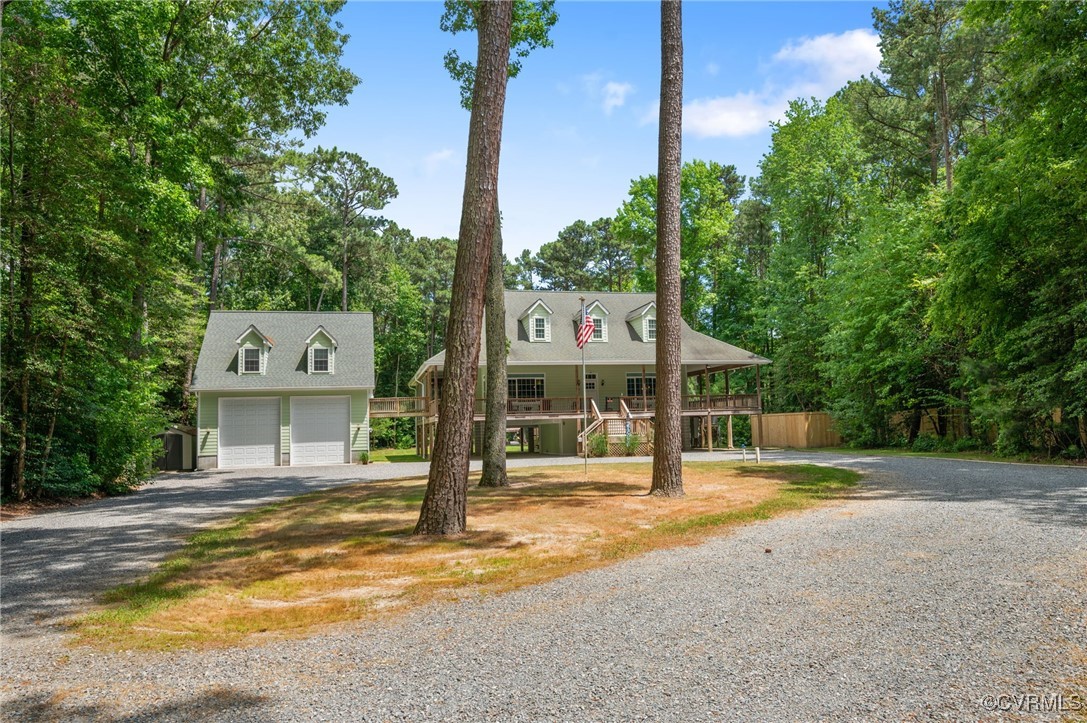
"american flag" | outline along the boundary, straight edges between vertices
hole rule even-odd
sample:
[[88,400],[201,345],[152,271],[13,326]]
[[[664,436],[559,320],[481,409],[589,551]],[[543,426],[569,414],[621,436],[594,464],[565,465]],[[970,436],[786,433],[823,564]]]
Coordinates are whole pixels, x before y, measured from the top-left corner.
[[593,335],[595,328],[593,320],[588,314],[586,307],[583,305],[581,317],[582,320],[579,329],[576,341],[579,349],[583,348],[585,344]]

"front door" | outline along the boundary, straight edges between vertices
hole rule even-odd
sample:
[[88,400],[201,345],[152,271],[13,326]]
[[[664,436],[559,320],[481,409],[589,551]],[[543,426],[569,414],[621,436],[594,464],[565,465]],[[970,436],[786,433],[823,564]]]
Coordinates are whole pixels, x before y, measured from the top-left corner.
[[603,409],[599,395],[599,385],[597,375],[594,373],[586,373],[585,378],[585,392],[587,399],[596,401],[597,407]]

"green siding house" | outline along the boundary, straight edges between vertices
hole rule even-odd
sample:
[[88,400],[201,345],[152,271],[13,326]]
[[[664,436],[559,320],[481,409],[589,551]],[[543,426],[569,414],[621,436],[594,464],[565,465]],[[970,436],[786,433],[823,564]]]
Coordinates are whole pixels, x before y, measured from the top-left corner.
[[[529,450],[546,454],[569,455],[582,453],[586,439],[593,434],[605,435],[614,451],[622,448],[623,441],[636,434],[642,442],[641,453],[651,450],[655,414],[656,302],[653,293],[505,291],[508,379],[507,428],[524,432]],[[762,408],[758,369],[770,360],[699,332],[682,323],[681,353],[685,384],[682,406],[684,448],[713,448],[717,420],[728,420],[719,445],[731,446],[732,417],[736,415],[760,416]],[[435,438],[445,359],[444,350],[423,363],[412,379],[425,410],[417,419],[417,448],[427,456]],[[475,413],[477,450],[485,409],[485,354],[481,350]],[[576,344],[583,300],[595,328],[584,349],[585,370],[583,386],[582,351]],[[730,385],[733,371],[754,368],[755,387],[739,395]]]
[[198,395],[197,462],[200,469],[215,468],[317,465],[350,463],[369,450],[369,402],[374,390],[373,322],[371,313],[214,311],[210,316],[190,389]]

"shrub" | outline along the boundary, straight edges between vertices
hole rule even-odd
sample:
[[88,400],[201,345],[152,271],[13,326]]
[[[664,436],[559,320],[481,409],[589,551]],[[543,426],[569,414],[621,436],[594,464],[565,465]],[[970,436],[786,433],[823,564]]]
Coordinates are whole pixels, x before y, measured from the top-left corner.
[[642,441],[641,436],[637,434],[629,434],[624,437],[623,446],[626,456],[633,456],[637,453]]
[[608,440],[606,435],[602,433],[590,434],[587,441],[590,456],[597,457],[604,457],[608,455]]
[[940,442],[937,438],[929,435],[921,435],[915,439],[911,449],[915,452],[932,452],[938,449]]
[[362,464],[368,464],[370,460],[370,456],[368,451],[363,451],[358,454],[358,462]]
[[974,437],[967,436],[956,440],[951,446],[951,451],[957,452],[972,451],[982,449],[984,445],[980,440]]

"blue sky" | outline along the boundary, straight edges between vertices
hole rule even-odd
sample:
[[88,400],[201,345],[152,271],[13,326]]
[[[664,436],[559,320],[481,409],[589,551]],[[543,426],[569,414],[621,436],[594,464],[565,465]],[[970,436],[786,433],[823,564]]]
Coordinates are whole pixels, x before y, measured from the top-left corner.
[[[613,215],[625,198],[632,178],[656,173],[656,111],[659,92],[659,5],[648,2],[560,2],[553,48],[534,51],[508,89],[500,177],[500,198],[506,254],[511,257],[526,248],[536,250],[571,222]],[[871,27],[870,2],[686,2],[683,11],[685,58],[683,159],[705,159],[733,165],[750,179],[770,142],[769,121],[780,119],[788,99],[811,96],[825,99],[847,81],[875,70],[879,60],[878,40]],[[455,46],[463,58],[475,58],[474,36],[442,33],[438,26],[443,7],[437,2],[350,2],[338,17],[351,37],[344,61],[362,80],[346,106],[330,109],[327,125],[309,142],[354,151],[395,179],[400,195],[382,213],[418,236],[456,236],[458,232],[469,114],[459,106],[459,90],[441,65],[444,52]]]

